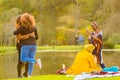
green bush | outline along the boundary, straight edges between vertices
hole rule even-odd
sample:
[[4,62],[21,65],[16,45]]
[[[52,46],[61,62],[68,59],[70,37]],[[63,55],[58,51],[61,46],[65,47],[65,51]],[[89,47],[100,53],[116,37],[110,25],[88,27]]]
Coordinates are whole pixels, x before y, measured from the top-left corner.
[[116,45],[115,44],[114,49],[120,49],[120,45]]

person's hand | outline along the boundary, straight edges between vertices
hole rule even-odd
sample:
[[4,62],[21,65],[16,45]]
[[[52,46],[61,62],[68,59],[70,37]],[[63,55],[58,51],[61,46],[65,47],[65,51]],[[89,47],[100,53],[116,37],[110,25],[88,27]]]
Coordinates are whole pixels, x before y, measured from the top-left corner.
[[33,32],[29,34],[29,36],[35,38],[35,36],[34,32]]
[[86,35],[89,36],[89,34],[86,30]]
[[29,35],[22,35],[20,34],[19,33],[18,38],[23,40],[29,38]]
[[86,31],[86,35],[89,36],[91,35],[91,30],[90,32],[87,28]]
[[29,35],[25,35],[24,34],[23,39],[25,39],[29,38]]

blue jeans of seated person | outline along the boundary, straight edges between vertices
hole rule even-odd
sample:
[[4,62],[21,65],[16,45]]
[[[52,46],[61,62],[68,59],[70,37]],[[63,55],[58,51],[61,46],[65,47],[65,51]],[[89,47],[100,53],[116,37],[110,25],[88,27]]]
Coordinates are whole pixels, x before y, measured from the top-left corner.
[[21,51],[20,58],[22,62],[28,62],[29,64],[28,71],[28,75],[31,75],[32,73],[34,63],[36,63],[36,60],[34,58],[36,51],[36,45],[26,45],[21,47]]

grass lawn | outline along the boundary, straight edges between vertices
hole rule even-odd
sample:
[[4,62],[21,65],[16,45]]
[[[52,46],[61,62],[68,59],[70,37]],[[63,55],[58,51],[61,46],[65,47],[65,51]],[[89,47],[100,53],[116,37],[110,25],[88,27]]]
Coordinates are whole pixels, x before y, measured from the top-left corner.
[[[81,45],[65,45],[67,46],[62,45],[64,46],[37,46],[37,50],[39,51],[44,50],[69,50],[67,51],[71,50],[75,50],[78,51],[82,49],[84,47]],[[13,53],[17,52],[16,47],[14,46],[1,46],[0,49],[0,55],[9,54],[15,54]],[[117,49],[120,49],[120,45],[114,45],[115,47],[113,48]]]
[[113,76],[115,77],[111,77],[99,78],[87,79],[85,80],[120,80],[120,76]]
[[[78,46],[80,45],[74,46],[76,45],[71,45],[67,46],[37,46],[37,51],[48,50],[69,50],[67,51],[72,50],[80,50],[84,47],[82,45]],[[14,46],[1,46],[0,49],[0,55],[13,54],[17,52],[16,47]]]
[[[28,79],[29,78],[18,78],[20,79],[16,78],[12,79],[6,79],[9,80],[74,80],[74,77],[72,76],[68,77],[65,75],[45,75],[43,76],[34,76]],[[112,77],[100,78],[86,79],[84,80],[120,80],[120,76],[116,76],[118,77]]]
[[[67,77],[64,75],[44,75],[42,76],[35,76],[30,78],[28,79],[31,80],[73,80],[73,77]],[[9,80],[29,80],[27,79],[29,78],[21,78],[17,79],[18,78],[14,79],[6,79]]]

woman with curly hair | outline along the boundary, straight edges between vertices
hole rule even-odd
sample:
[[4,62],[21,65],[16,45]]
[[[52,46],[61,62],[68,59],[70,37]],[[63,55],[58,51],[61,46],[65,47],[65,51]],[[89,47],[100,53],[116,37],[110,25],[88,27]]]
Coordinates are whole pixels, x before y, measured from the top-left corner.
[[39,67],[40,66],[40,62],[39,59],[35,60],[34,58],[36,51],[36,40],[38,39],[38,35],[37,30],[35,26],[35,21],[33,16],[27,13],[24,13],[21,17],[20,21],[21,23],[21,27],[15,31],[14,32],[15,35],[21,34],[22,36],[25,35],[29,34],[28,37],[29,38],[24,39],[20,39],[21,47],[20,60],[23,62],[28,62],[29,63],[28,70],[28,76],[31,76],[32,74],[33,67],[34,63],[38,63]]

